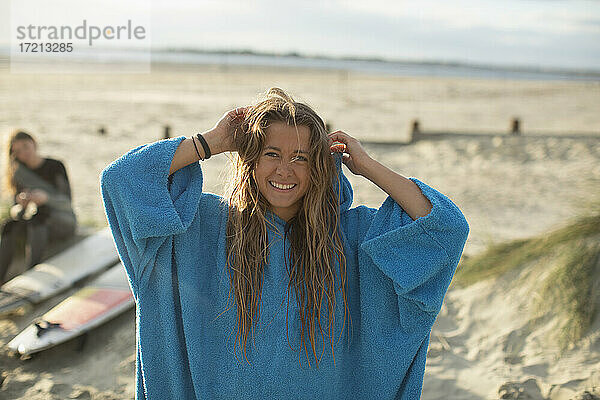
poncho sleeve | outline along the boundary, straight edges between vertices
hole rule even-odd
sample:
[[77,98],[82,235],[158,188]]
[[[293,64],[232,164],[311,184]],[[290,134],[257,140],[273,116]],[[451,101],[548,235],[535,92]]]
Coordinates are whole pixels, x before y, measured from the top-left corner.
[[469,226],[462,212],[448,197],[415,178],[409,178],[417,185],[432,204],[432,209],[428,215],[413,220],[392,197],[388,196],[379,209],[373,209],[364,216],[368,220],[366,233],[360,242],[360,251],[393,282],[393,287],[399,298],[400,317],[415,316],[418,324],[422,319],[413,312],[418,309],[435,318],[441,307],[443,300],[461,256],[469,231]]
[[186,136],[181,136],[176,138],[162,140],[134,148],[108,165],[100,174],[101,191],[106,215],[121,259],[127,271],[134,291],[146,278],[154,264],[157,250],[172,235],[184,233],[192,222],[196,214],[202,192],[203,177],[199,163],[195,162],[177,171],[169,176],[170,165],[176,150]]

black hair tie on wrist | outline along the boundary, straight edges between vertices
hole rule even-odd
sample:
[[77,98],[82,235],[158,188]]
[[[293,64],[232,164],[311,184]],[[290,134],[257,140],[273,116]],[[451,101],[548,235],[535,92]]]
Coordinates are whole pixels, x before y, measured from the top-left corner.
[[211,152],[207,142],[206,141],[200,133],[199,132],[196,136],[200,142],[203,148],[205,153],[205,157],[204,160],[206,160],[210,158],[211,156]]
[[194,145],[196,153],[197,153],[199,160],[203,161],[204,160],[201,156],[200,154],[197,146],[193,136],[192,137],[193,145]]

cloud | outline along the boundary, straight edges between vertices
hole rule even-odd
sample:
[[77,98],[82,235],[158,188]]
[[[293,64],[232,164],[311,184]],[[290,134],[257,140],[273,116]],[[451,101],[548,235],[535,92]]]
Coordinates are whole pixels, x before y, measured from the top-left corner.
[[337,0],[333,8],[338,7],[364,14],[378,15],[383,18],[406,18],[428,24],[441,25],[449,29],[464,29],[478,27],[485,27],[506,30],[516,30],[529,29],[547,33],[560,32],[592,31],[598,32],[598,27],[582,23],[590,15],[600,15],[600,1],[539,1],[505,0],[501,2],[494,0],[457,0],[450,2],[442,0],[422,0],[418,2],[375,0]]

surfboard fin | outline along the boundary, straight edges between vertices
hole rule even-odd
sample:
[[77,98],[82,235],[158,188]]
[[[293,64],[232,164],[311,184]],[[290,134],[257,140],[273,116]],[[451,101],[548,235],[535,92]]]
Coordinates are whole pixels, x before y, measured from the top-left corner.
[[61,324],[59,323],[54,323],[44,320],[40,320],[35,322],[34,321],[35,328],[36,326],[37,331],[36,333],[38,337],[42,336],[44,333],[51,329],[61,328]]

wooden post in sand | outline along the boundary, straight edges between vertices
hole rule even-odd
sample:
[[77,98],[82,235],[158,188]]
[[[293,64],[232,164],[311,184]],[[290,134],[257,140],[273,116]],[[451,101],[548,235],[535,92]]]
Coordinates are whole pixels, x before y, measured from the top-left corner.
[[418,119],[414,119],[411,124],[411,129],[409,133],[409,143],[413,143],[419,140],[421,132],[420,129],[420,124]]
[[510,134],[514,136],[519,136],[521,135],[520,126],[520,121],[518,117],[513,117],[511,124],[511,130]]
[[164,137],[162,138],[166,139],[169,139],[170,137],[170,127],[169,125],[165,125],[164,128]]

